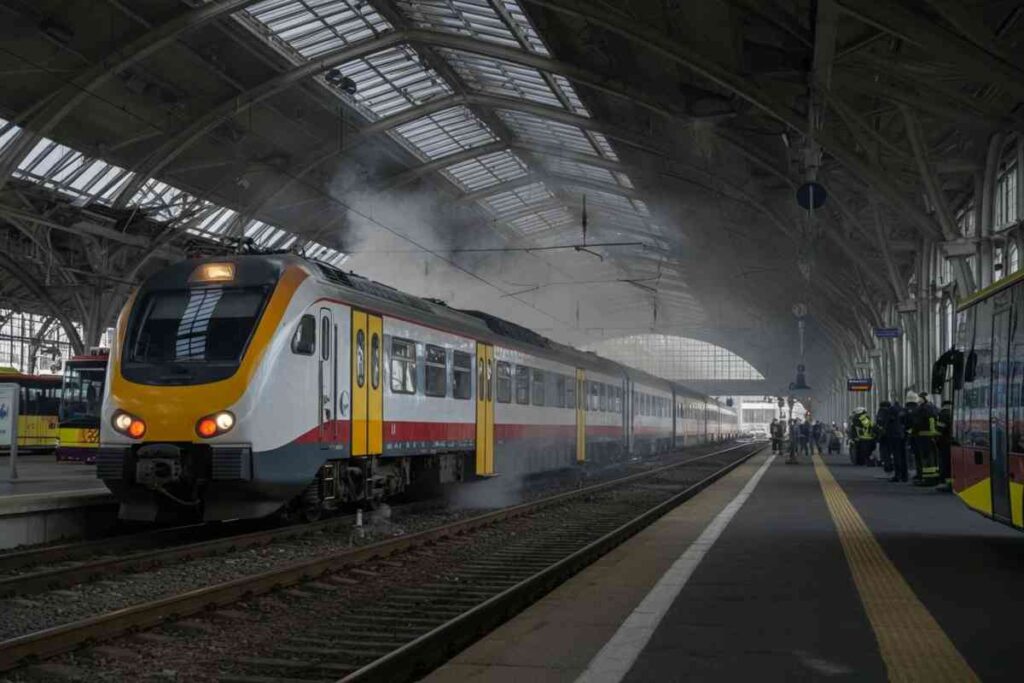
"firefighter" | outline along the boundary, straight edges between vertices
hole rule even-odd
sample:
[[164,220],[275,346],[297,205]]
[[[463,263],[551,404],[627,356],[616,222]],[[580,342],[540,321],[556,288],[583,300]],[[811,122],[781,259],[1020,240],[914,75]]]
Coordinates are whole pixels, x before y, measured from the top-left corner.
[[875,443],[874,425],[865,408],[859,406],[854,412],[854,418],[852,424],[855,440],[856,455],[855,460],[855,464],[863,466],[869,464],[874,449]]
[[918,404],[911,422],[911,434],[918,466],[918,471],[915,477],[915,483],[919,485],[929,485],[937,483],[939,479],[939,469],[936,439],[940,434],[939,427],[939,409],[927,400],[927,393],[921,392],[918,396]]

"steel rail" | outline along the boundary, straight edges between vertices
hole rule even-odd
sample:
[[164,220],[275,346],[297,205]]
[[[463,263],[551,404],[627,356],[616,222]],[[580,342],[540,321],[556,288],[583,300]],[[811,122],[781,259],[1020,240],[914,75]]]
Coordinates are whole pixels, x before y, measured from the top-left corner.
[[[752,444],[739,444],[700,456],[624,477],[468,518],[420,532],[293,563],[277,569],[208,586],[17,637],[0,642],[0,672],[37,660],[52,657],[88,644],[110,639],[141,629],[151,628],[167,621],[191,615],[213,607],[219,607],[303,582],[343,569],[461,534],[570,500],[654,476],[742,448],[750,448]],[[735,466],[764,447],[756,447],[731,466]]]
[[397,682],[417,679],[423,676],[484,635],[501,625],[559,585],[671,510],[694,496],[764,449],[763,445],[753,448],[749,453],[728,464],[598,539],[425,634],[340,679],[339,683]]

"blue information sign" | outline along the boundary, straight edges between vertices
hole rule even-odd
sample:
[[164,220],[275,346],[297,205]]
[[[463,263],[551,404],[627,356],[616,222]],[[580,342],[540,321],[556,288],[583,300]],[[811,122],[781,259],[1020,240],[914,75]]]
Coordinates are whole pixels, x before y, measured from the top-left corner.
[[897,327],[887,327],[885,328],[874,328],[874,334],[876,338],[888,338],[893,339],[901,337],[901,330]]
[[848,391],[853,392],[866,392],[872,389],[872,378],[848,378]]

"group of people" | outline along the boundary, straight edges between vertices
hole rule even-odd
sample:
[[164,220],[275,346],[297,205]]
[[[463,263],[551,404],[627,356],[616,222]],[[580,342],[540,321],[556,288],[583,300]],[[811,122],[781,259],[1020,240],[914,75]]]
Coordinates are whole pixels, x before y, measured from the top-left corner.
[[788,455],[787,462],[796,463],[798,454],[808,457],[816,450],[820,454],[824,454],[826,450],[838,452],[840,445],[840,437],[841,433],[835,423],[828,425],[808,416],[802,420],[794,418],[788,421],[774,418],[769,428],[773,452],[782,454],[784,449],[788,444]]
[[[863,407],[858,407],[850,417],[847,436],[851,445],[852,461],[857,465],[880,465],[891,477],[892,482],[909,482],[909,457],[913,458],[915,474],[912,481],[919,485],[936,485],[943,490],[951,490],[950,452],[952,423],[952,403],[944,400],[940,409],[929,400],[927,393],[909,392],[903,405],[898,400],[881,402],[873,420]],[[879,454],[875,458],[876,445]]]

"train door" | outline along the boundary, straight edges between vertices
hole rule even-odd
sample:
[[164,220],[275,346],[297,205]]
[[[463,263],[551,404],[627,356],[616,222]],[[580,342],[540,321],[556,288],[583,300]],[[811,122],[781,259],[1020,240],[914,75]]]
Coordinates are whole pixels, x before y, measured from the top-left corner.
[[585,380],[585,371],[578,368],[576,370],[576,458],[577,462],[584,462],[586,458],[586,443],[585,439],[586,425],[586,412],[585,408],[589,399],[586,389]]
[[319,395],[318,440],[321,448],[326,449],[337,443],[339,422],[335,413],[337,405],[337,352],[336,335],[332,311],[325,307],[319,310],[319,321],[320,353],[319,357],[318,390]]
[[383,397],[382,376],[383,354],[382,317],[353,309],[351,331],[351,385],[352,405],[351,428],[351,454],[355,456],[378,455],[382,454],[383,436]]
[[476,457],[475,468],[477,476],[494,474],[494,351],[492,345],[477,343],[477,350],[476,442]]
[[990,367],[991,371],[990,468],[993,516],[1002,521],[1010,522],[1011,518],[1008,463],[1007,409],[1009,342],[1011,311],[1007,296],[1005,301],[995,300],[996,307],[992,319],[992,357]]

